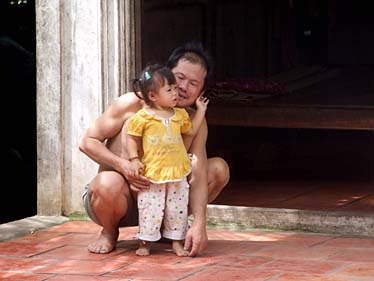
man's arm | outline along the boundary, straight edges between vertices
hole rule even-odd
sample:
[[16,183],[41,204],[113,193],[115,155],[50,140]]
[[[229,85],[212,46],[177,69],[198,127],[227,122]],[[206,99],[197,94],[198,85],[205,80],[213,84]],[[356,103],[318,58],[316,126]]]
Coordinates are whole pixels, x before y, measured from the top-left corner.
[[206,247],[208,239],[207,240],[206,225],[206,211],[208,200],[208,190],[207,167],[206,142],[208,131],[206,120],[205,119],[192,142],[189,152],[193,154],[192,167],[192,171],[190,181],[190,190],[189,203],[194,219],[192,227],[188,231],[185,243],[185,248],[187,249],[191,248],[190,256],[194,256],[201,252]]
[[120,149],[117,153],[112,152],[106,145],[105,141],[119,135],[126,120],[142,107],[139,100],[134,93],[129,93],[120,97],[98,118],[94,122],[84,133],[80,141],[79,149],[90,158],[102,166],[102,165],[110,167],[127,177],[128,177],[128,171],[127,169],[129,161],[122,157]]

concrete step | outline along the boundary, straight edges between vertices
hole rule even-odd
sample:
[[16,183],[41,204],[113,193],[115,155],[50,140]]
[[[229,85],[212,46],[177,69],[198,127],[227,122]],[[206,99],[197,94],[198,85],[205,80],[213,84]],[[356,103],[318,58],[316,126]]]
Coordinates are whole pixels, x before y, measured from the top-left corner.
[[246,230],[256,228],[276,229],[281,230],[296,230],[329,234],[352,235],[374,236],[374,216],[370,214],[355,212],[329,212],[289,209],[248,207],[221,205],[208,205],[207,216],[207,222],[211,227]]

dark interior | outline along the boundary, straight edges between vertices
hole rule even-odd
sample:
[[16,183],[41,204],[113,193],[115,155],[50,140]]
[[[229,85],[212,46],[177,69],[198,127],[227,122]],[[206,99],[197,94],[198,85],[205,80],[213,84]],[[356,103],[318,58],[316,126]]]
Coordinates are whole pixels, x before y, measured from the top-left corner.
[[16,220],[35,215],[37,203],[36,164],[36,77],[35,54],[35,1],[29,0],[18,1],[2,0],[0,6],[0,71],[2,94],[2,135],[4,156],[2,166],[2,183],[1,188],[2,202],[0,206],[0,223]]
[[143,0],[142,19],[142,66],[151,61],[165,61],[171,50],[176,46],[190,40],[200,40],[210,51],[215,61],[213,82],[206,93],[211,101],[207,114],[209,129],[208,156],[222,156],[230,164],[231,178],[228,187],[214,203],[218,204],[322,210],[374,211],[373,158],[374,122],[374,14],[369,1],[341,0],[318,1],[284,0],[246,1],[242,0],[224,1],[193,1],[171,0],[155,1]]
[[[371,108],[374,104],[372,75],[374,71],[374,39],[372,35],[374,30],[374,11],[369,7],[370,2],[364,2],[351,0],[335,1],[288,0],[246,1],[242,0],[226,1],[217,1],[201,0],[197,1],[167,0],[155,1],[143,0],[142,8],[141,43],[142,47],[141,54],[143,67],[148,62],[165,62],[172,49],[178,45],[191,40],[201,41],[211,53],[214,60],[214,76],[212,80],[219,82],[230,80],[251,81],[255,84],[264,81],[276,83],[285,87],[281,94],[258,88],[254,85],[245,92],[234,88],[236,95],[222,94],[214,102],[224,101],[225,105],[242,101],[242,108],[252,108],[261,105],[268,106],[309,107]],[[320,127],[316,124],[310,127]]]

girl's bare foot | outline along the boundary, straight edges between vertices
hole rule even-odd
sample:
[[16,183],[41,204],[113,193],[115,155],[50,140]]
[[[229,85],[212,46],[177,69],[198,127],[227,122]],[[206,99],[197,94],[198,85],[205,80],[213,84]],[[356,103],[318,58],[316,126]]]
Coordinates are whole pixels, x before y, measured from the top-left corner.
[[106,233],[103,229],[98,239],[94,242],[90,244],[89,244],[87,248],[89,252],[93,253],[104,254],[111,252],[115,248],[119,233],[118,229],[113,233]]
[[136,252],[137,255],[140,256],[146,256],[150,255],[150,243],[148,243],[145,241],[140,240],[139,243],[139,247]]
[[181,257],[184,256],[188,256],[189,254],[190,253],[186,250],[184,250],[184,248],[183,241],[179,240],[173,240],[172,242],[172,246],[173,250],[176,255]]

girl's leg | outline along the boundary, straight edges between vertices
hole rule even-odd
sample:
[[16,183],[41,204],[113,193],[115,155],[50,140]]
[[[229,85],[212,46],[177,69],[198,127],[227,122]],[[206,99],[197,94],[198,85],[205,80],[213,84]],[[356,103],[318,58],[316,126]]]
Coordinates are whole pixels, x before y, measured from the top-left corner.
[[141,240],[137,254],[140,255],[150,255],[150,243],[145,241],[156,241],[161,238],[160,229],[163,218],[165,197],[165,184],[158,185],[153,183],[148,190],[139,192],[138,197],[139,219],[139,232],[137,236]]
[[184,249],[184,241],[182,240],[173,240],[172,242],[172,246],[174,253],[178,256],[187,256],[189,255],[189,251]]
[[151,249],[150,244],[152,242],[142,241],[144,240],[139,240],[139,247],[136,251],[136,254],[139,256],[146,256],[150,255],[150,247]]
[[187,256],[189,252],[184,250],[184,245],[183,241],[185,238],[188,229],[187,226],[188,201],[189,193],[189,186],[186,179],[185,179],[180,182],[167,184],[166,193],[165,215],[164,220],[164,226],[163,237],[173,240],[173,244],[172,244],[174,252],[179,256]]

